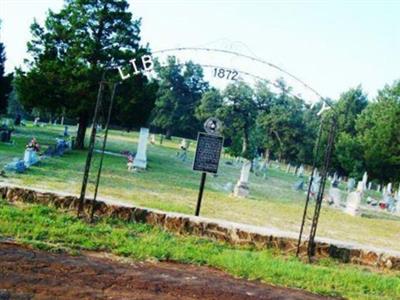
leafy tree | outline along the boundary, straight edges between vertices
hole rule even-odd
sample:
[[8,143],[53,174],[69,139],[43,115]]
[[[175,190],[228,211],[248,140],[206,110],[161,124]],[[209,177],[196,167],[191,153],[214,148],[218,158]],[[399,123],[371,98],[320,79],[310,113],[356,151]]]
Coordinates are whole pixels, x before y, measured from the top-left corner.
[[8,100],[7,113],[8,114],[12,116],[16,116],[18,115],[22,116],[26,115],[26,113],[22,105],[19,100],[16,92],[15,89],[13,89],[9,96]]
[[[77,119],[79,125],[76,143],[77,148],[83,148],[86,128],[89,124],[96,99],[99,82],[106,69],[113,69],[118,66],[126,65],[127,61],[133,58],[137,58],[148,51],[140,46],[140,20],[133,20],[132,15],[128,10],[127,0],[66,0],[63,9],[57,13],[49,11],[44,27],[40,26],[35,20],[31,27],[33,38],[28,44],[28,51],[33,57],[29,64],[29,71],[25,73],[18,69],[16,83],[17,91],[23,104],[28,108],[36,107],[54,114],[66,113],[68,117]],[[119,75],[107,71],[107,78],[112,79]],[[134,84],[138,82],[132,79],[125,84]],[[144,85],[139,84],[138,88]],[[121,101],[117,102],[122,105]]]
[[[269,91],[267,87],[262,85],[257,87],[257,98],[261,108],[261,112],[258,118],[258,123],[265,133],[264,146],[276,157],[280,160],[284,159],[293,163],[303,163],[305,159],[309,159],[310,153],[312,146],[309,139],[315,136],[314,131],[311,127],[307,127],[305,114],[306,106],[303,100],[290,95],[291,90],[283,80],[278,80],[277,85],[279,89],[279,93],[275,94]],[[308,134],[307,138],[304,137]]]
[[11,74],[7,75],[5,73],[5,63],[6,59],[5,50],[4,44],[0,42],[0,114],[6,112],[7,104],[7,100],[8,96],[12,89],[11,84],[12,79],[12,75]]
[[223,98],[220,91],[219,90],[215,88],[211,88],[211,89],[207,91],[203,94],[199,105],[196,109],[195,114],[196,118],[200,121],[203,122],[209,118],[214,117],[218,114],[218,110],[222,107],[223,103]]
[[166,138],[170,138],[172,134],[175,134],[190,137],[194,137],[200,127],[199,123],[195,116],[195,111],[201,100],[202,95],[208,88],[208,83],[204,81],[202,67],[190,61],[183,64],[179,63],[174,56],[168,57],[166,65],[162,66],[159,62],[154,63],[159,82],[159,87],[154,109],[152,113],[152,125],[165,131]]
[[384,182],[400,182],[400,88],[400,79],[389,86],[387,86],[379,92],[375,102],[371,103],[361,114],[356,123],[356,128],[358,132],[358,138],[363,150],[363,156],[368,173],[372,178],[376,178]]
[[255,157],[257,148],[257,144],[253,137],[255,133],[255,124],[258,113],[257,106],[252,88],[244,82],[239,81],[239,82],[227,86],[223,93],[224,103],[223,107],[220,110],[218,115],[224,123],[224,132],[225,138],[230,138],[232,141],[232,145],[229,150],[235,156],[241,156],[250,159]]
[[337,126],[335,144],[335,150],[332,157],[332,169],[340,173],[358,178],[360,178],[364,171],[364,163],[359,151],[361,151],[361,145],[359,145],[355,137],[357,132],[355,127],[356,121],[361,112],[368,106],[368,98],[359,85],[357,88],[353,88],[341,94],[338,102],[334,106],[335,111],[330,111],[330,114],[335,113],[337,118]]

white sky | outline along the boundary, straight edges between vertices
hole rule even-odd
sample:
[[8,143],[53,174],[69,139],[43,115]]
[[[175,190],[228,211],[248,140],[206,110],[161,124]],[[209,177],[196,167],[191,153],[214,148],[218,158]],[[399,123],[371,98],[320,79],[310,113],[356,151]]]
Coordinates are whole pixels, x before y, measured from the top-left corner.
[[[149,43],[152,50],[189,46],[209,47],[237,51],[249,55],[253,55],[278,65],[302,79],[324,96],[336,98],[344,91],[359,84],[372,96],[387,83],[391,84],[395,80],[400,78],[400,1],[297,1],[213,0],[180,0],[138,0],[129,2],[135,18],[142,17],[142,42]],[[29,27],[35,17],[42,23],[48,9],[59,10],[64,2],[60,0],[0,0],[0,19],[2,20],[0,40],[5,44],[7,57],[6,70],[12,71],[14,67],[21,65],[26,57],[26,43],[30,38]],[[264,66],[230,56],[198,52],[176,53],[183,60],[189,58],[199,63],[219,65],[253,73],[272,80],[281,75]],[[295,92],[311,97],[305,89],[285,77],[289,83],[295,87]],[[211,78],[213,69],[205,69],[207,78]]]

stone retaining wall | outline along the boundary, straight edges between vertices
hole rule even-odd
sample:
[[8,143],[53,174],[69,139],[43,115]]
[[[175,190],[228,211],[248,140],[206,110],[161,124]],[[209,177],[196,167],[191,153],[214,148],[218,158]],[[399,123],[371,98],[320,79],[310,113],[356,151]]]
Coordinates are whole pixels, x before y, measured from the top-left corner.
[[[296,234],[265,228],[206,218],[174,213],[168,213],[152,209],[132,206],[125,204],[103,200],[96,202],[96,208],[95,216],[100,217],[115,217],[130,222],[141,222],[160,227],[177,234],[188,234],[210,238],[236,245],[246,245],[253,246],[259,249],[264,248],[275,248],[290,253],[295,253],[297,245],[297,238]],[[352,263],[390,269],[400,270],[400,254],[394,253],[387,253],[374,249],[363,249],[348,245],[343,245],[338,242],[316,240],[316,258],[330,257],[346,263]],[[78,197],[39,190],[27,189],[15,186],[0,186],[0,196],[11,202],[18,201],[48,205],[63,209],[76,210],[78,206]],[[87,217],[92,206],[93,200],[86,199],[83,212]],[[306,242],[301,245],[301,253],[306,254]]]

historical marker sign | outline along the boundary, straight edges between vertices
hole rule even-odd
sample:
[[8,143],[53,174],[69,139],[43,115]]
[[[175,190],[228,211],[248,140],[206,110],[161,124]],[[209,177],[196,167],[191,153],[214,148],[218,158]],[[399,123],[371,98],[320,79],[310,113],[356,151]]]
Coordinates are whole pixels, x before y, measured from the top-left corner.
[[196,152],[193,166],[193,170],[198,171],[212,173],[216,174],[218,170],[219,163],[221,152],[223,145],[223,137],[221,136],[210,134],[200,132],[198,135]]

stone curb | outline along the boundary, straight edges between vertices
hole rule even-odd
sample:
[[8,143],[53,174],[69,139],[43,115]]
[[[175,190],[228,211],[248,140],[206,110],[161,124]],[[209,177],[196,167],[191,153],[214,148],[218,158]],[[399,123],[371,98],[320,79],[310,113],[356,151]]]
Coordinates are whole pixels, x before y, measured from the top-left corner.
[[[278,249],[287,253],[295,253],[297,245],[297,237],[295,233],[224,221],[201,217],[197,217],[178,213],[169,213],[153,209],[135,206],[107,200],[98,200],[96,206],[95,217],[115,217],[128,222],[140,222],[163,228],[168,231],[179,234],[187,234],[205,237],[235,245],[241,245],[252,246],[258,249],[269,248]],[[331,257],[345,263],[349,263],[389,269],[400,270],[400,253],[384,251],[377,249],[367,249],[326,239],[316,240],[316,258],[323,258]],[[47,205],[52,205],[59,209],[77,210],[79,197],[72,195],[51,192],[8,185],[0,185],[0,196],[11,202],[19,201]],[[94,200],[86,199],[84,204],[83,213],[88,216]],[[306,253],[307,241],[301,244],[301,255]]]

